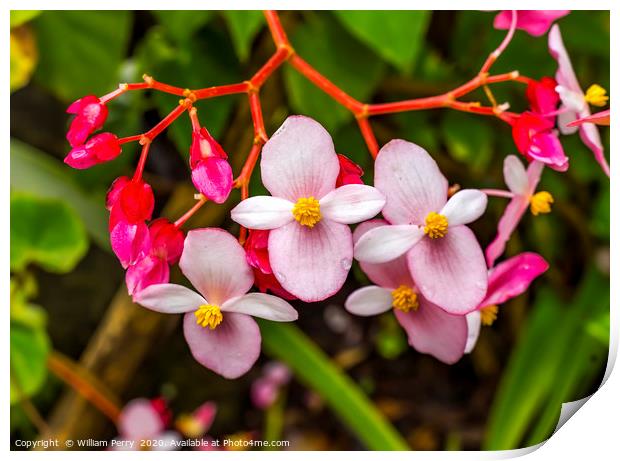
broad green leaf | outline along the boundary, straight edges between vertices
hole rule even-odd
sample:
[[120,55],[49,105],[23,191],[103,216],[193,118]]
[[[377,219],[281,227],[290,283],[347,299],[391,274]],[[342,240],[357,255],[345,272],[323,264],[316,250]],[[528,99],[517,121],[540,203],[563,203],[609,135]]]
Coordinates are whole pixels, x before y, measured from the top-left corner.
[[37,35],[40,51],[40,59],[35,76],[39,84],[48,88],[65,101],[71,101],[88,94],[103,94],[113,90],[117,86],[119,69],[126,52],[126,48],[129,37],[131,12],[127,11],[58,11],[45,11],[33,22]]
[[448,112],[442,120],[441,129],[448,151],[454,159],[470,165],[472,169],[479,171],[483,171],[486,167],[492,155],[493,143],[494,135],[489,120],[482,119],[478,115],[455,112]]
[[360,389],[351,378],[344,373],[300,330],[295,325],[259,320],[263,343],[266,353],[286,363],[293,371],[298,379],[323,397],[330,408],[349,430],[370,450],[409,450],[408,445]]
[[88,246],[87,234],[81,221],[71,208],[63,202],[56,199],[43,199],[35,196],[18,194],[11,197],[10,222],[11,239],[10,252],[10,262],[11,270],[18,271],[25,269],[28,264],[34,263],[51,272],[65,273],[71,271],[84,255]]
[[431,11],[372,11],[350,10],[333,12],[350,32],[380,55],[384,59],[406,73],[411,71],[419,54],[425,43],[424,39],[431,15]]
[[35,395],[43,385],[47,376],[46,361],[50,347],[49,340],[44,329],[28,327],[19,322],[11,321],[10,330],[10,401],[12,405],[20,401],[21,397],[29,397]]
[[15,139],[11,139],[10,150],[10,174],[11,190],[15,192],[21,192],[42,197],[53,198],[64,201],[72,207],[81,218],[89,233],[97,244],[105,249],[109,248],[108,217],[105,208],[105,191],[92,193],[85,190],[76,183],[72,170],[51,157],[29,145]]
[[[592,269],[585,277],[573,302],[568,306],[549,290],[542,291],[534,306],[523,332],[508,362],[492,407],[484,448],[494,450],[511,449],[538,443],[550,434],[557,422],[561,403],[578,399],[605,364],[604,348],[585,332],[585,326],[591,317],[609,309],[609,294],[608,281]],[[529,432],[533,425],[535,431]]]
[[18,27],[30,21],[40,15],[42,11],[36,10],[10,10],[10,28]]
[[[368,100],[381,77],[385,66],[368,48],[355,40],[335,21],[328,16],[313,17],[296,29],[291,39],[295,48],[307,62],[350,95],[362,101]],[[340,105],[288,65],[285,69],[285,83],[291,106],[295,112],[315,118],[330,131],[335,131],[343,122],[352,117],[348,110]]]
[[239,58],[242,62],[246,61],[249,55],[252,43],[257,34],[265,23],[262,12],[257,10],[229,10],[222,13],[229,27],[236,53]]
[[23,87],[28,84],[35,69],[38,58],[38,54],[36,40],[31,27],[27,26],[20,27],[11,29],[10,34],[10,91],[12,92]]
[[159,23],[163,25],[168,35],[180,43],[186,42],[196,31],[210,20],[214,11],[204,10],[159,10],[151,12],[156,16]]
[[[146,72],[156,79],[179,87],[196,89],[216,85],[235,83],[242,80],[231,44],[224,35],[216,31],[207,31],[182,46],[169,41],[161,28],[153,28],[145,38],[139,53],[140,72]],[[235,96],[226,96],[197,102],[199,121],[216,137],[222,133],[235,102]],[[184,114],[169,127],[170,136],[181,153],[188,152],[191,141],[191,127],[188,116]],[[154,99],[160,116],[163,117],[178,105],[178,97],[157,92]],[[212,43],[219,43],[218,47],[213,47]]]

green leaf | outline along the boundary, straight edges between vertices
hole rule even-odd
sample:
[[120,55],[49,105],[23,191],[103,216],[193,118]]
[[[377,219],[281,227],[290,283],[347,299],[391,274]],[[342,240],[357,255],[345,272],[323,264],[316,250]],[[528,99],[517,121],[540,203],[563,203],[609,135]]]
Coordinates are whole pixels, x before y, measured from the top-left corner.
[[162,11],[152,11],[161,25],[163,25],[168,35],[180,43],[185,42],[199,29],[211,19],[213,12],[208,10],[181,10],[177,11],[171,10],[166,10]]
[[586,275],[578,293],[569,306],[549,290],[541,292],[518,343],[511,355],[492,406],[485,444],[486,449],[494,450],[511,449],[538,443],[548,437],[556,425],[562,402],[579,399],[605,364],[606,356],[605,348],[584,332],[590,317],[609,310],[609,282],[593,270]]
[[483,171],[486,167],[492,155],[494,134],[488,120],[485,120],[473,114],[468,114],[456,112],[448,112],[442,120],[441,129],[448,151],[453,158],[461,162],[469,164],[474,171]]
[[398,433],[378,411],[353,381],[326,357],[322,351],[300,330],[294,325],[259,320],[263,345],[268,354],[286,363],[294,372],[297,378],[322,396],[335,414],[369,450],[410,450],[408,446]]
[[[385,66],[370,50],[354,39],[336,22],[328,16],[312,17],[297,29],[291,38],[295,48],[307,62],[353,97],[363,101],[370,98],[383,73]],[[352,117],[348,110],[341,106],[288,65],[284,74],[287,93],[293,110],[316,119],[325,126],[328,131],[335,131],[343,122]]]
[[15,192],[22,192],[41,197],[54,198],[66,202],[81,218],[87,230],[97,244],[105,249],[109,249],[108,218],[104,205],[105,201],[105,195],[104,191],[89,192],[85,190],[76,183],[72,170],[51,157],[29,145],[15,139],[10,140],[10,176],[11,190]]
[[120,66],[125,55],[130,29],[130,12],[126,11],[47,11],[34,21],[40,50],[40,61],[34,78],[42,85],[48,88],[65,101],[70,101],[88,94],[100,94],[109,92],[117,86]]
[[43,385],[47,376],[46,361],[50,346],[49,340],[43,328],[30,328],[16,321],[11,321],[10,328],[10,401],[12,405],[20,401],[22,397],[29,397],[35,395]]
[[11,240],[10,251],[10,265],[12,271],[22,271],[29,263],[34,263],[51,272],[63,273],[71,271],[84,255],[88,246],[86,232],[80,219],[70,207],[61,201],[52,199],[43,199],[22,194],[11,196],[10,223]]
[[262,12],[257,10],[229,10],[222,13],[229,27],[236,53],[241,61],[245,62],[248,58],[252,43],[257,34],[264,24],[264,20]]
[[384,59],[406,73],[411,71],[418,56],[424,45],[424,39],[432,13],[428,11],[351,11],[335,11],[334,13],[338,18],[351,33],[375,51]]
[[42,11],[36,10],[10,10],[10,28],[18,27],[30,21],[40,15]]

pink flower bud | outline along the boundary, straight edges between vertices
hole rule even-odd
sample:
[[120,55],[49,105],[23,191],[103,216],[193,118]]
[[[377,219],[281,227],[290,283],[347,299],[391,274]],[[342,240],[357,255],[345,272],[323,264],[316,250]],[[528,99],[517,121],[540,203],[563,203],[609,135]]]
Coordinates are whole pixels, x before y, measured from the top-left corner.
[[118,202],[125,217],[129,223],[135,223],[144,221],[151,218],[154,207],[154,197],[151,186],[140,179],[134,179],[125,184],[120,192]]
[[150,238],[148,228],[144,222],[130,223],[123,219],[117,219],[110,233],[110,239],[112,248],[124,269],[135,263],[149,253],[150,247]]
[[336,187],[349,184],[363,184],[361,177],[364,173],[360,166],[355,163],[345,156],[341,154],[337,154],[340,167],[339,173],[336,182]]
[[194,130],[192,134],[193,138],[190,150],[190,166],[192,170],[192,180],[196,188],[207,198],[217,203],[223,203],[227,198],[232,188],[233,177],[231,167],[227,160],[227,155],[223,149],[204,127],[199,130]]
[[533,112],[540,114],[546,114],[555,111],[560,100],[560,96],[556,91],[557,82],[552,77],[543,77],[540,81],[530,80],[527,86],[526,92],[526,96]]
[[72,122],[66,137],[72,147],[75,147],[84,143],[91,134],[102,127],[108,115],[108,109],[95,95],[88,95],[72,103],[67,109],[67,113],[76,115]]
[[183,250],[184,240],[184,236],[183,232],[165,218],[160,218],[155,220],[150,224],[149,229],[151,244],[151,253],[162,259],[170,264],[176,264],[180,258]]
[[73,148],[66,157],[64,161],[67,165],[77,169],[84,169],[115,159],[121,152],[121,147],[116,136],[111,133],[101,133],[91,138],[84,144]]
[[154,255],[149,254],[128,267],[125,279],[129,295],[134,295],[150,285],[165,283],[169,282],[169,266],[165,259],[160,258]]

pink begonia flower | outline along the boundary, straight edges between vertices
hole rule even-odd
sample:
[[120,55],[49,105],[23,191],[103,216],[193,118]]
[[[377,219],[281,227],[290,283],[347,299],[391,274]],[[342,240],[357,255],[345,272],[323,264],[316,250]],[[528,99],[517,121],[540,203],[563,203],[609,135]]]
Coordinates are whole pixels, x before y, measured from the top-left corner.
[[[522,30],[535,37],[540,36],[545,34],[556,20],[569,14],[571,10],[517,10],[517,23],[516,28]],[[505,10],[496,15],[493,25],[495,29],[506,30],[510,28],[512,17],[512,10]]]
[[498,310],[498,306],[515,297],[525,292],[533,281],[548,269],[549,265],[542,256],[536,253],[525,252],[508,259],[489,270],[489,281],[487,294],[476,310],[466,315],[468,327],[468,335],[465,353],[470,353],[477,341],[481,325],[491,325],[496,318]]
[[588,116],[575,120],[567,124],[568,127],[577,127],[582,125],[585,123],[593,123],[597,125],[604,126],[610,126],[610,109],[604,111],[598,112]]
[[519,223],[528,206],[534,215],[549,213],[554,200],[551,194],[545,191],[536,192],[544,166],[541,162],[535,161],[531,162],[526,170],[521,161],[514,155],[510,155],[505,158],[503,170],[505,182],[513,196],[498,223],[498,234],[486,249],[486,259],[488,267],[492,267],[496,259],[504,252],[506,244]]
[[584,118],[591,115],[589,105],[604,106],[607,102],[608,98],[604,89],[598,85],[593,85],[584,93],[575,74],[569,57],[563,42],[559,26],[554,25],[549,34],[548,44],[550,53],[558,63],[556,78],[558,85],[556,89],[560,96],[562,103],[558,117],[558,127],[563,134],[571,134],[579,130],[580,136],[583,142],[593,153],[596,160],[609,177],[610,172],[608,164],[604,154],[599,132],[595,124],[585,123],[578,127],[566,126],[571,122],[579,118]]
[[479,218],[485,212],[487,197],[483,192],[476,190],[461,190],[448,199],[448,183],[431,156],[421,146],[402,140],[392,140],[381,149],[375,161],[375,187],[385,194],[387,201],[383,211],[384,216],[390,224],[377,227],[364,234],[355,245],[355,256],[359,261],[373,263],[387,262],[406,253],[410,270],[418,290],[427,300],[453,314],[464,314],[474,309],[485,295],[487,286],[487,270],[481,248],[472,231],[465,225]]
[[176,449],[175,443],[181,440],[180,434],[175,431],[166,430],[168,423],[158,407],[156,402],[143,398],[139,398],[131,401],[124,407],[119,417],[118,426],[119,436],[112,445],[112,449],[119,450],[142,450],[141,441],[147,441],[151,442],[147,448],[154,450],[172,450]]
[[277,399],[281,388],[289,383],[292,375],[290,370],[287,366],[280,362],[269,362],[263,368],[262,376],[257,379],[252,383],[251,392],[252,403],[259,409],[266,409],[273,405]]
[[[361,268],[375,285],[368,286],[354,291],[345,302],[345,309],[354,314],[364,316],[376,315],[392,309],[399,323],[407,333],[409,344],[421,353],[428,353],[444,363],[453,364],[462,357],[467,337],[467,324],[465,316],[449,314],[425,298],[420,292],[411,276],[406,254],[387,262],[378,264],[365,262],[360,262]],[[381,220],[373,220],[360,224],[353,233],[356,242],[371,230],[385,226],[388,222]]]
[[120,154],[122,149],[118,139],[114,134],[105,132],[96,135],[91,138],[84,144],[76,146],[72,149],[64,159],[64,163],[76,169],[86,169],[98,164],[104,163],[112,160]]
[[343,285],[351,266],[353,253],[352,235],[348,224],[357,223],[373,217],[381,210],[385,202],[384,196],[375,188],[359,184],[350,184],[335,188],[340,168],[338,159],[330,134],[317,122],[305,116],[290,116],[262,149],[261,169],[262,181],[272,196],[257,196],[244,200],[231,211],[232,220],[249,229],[270,230],[268,246],[270,264],[279,283],[291,294],[306,302],[320,301],[336,293]]
[[258,326],[251,316],[263,318],[274,321],[292,321],[297,319],[297,312],[286,302],[274,296],[261,293],[247,293],[254,281],[251,269],[247,263],[244,250],[234,237],[221,229],[197,229],[190,231],[187,235],[179,265],[183,273],[199,292],[195,292],[181,285],[171,284],[151,285],[134,296],[135,301],[145,307],[158,312],[174,314],[184,313],[184,334],[194,358],[205,367],[229,379],[236,378],[247,372],[257,359],[260,353],[261,336]]
[[569,160],[565,154],[555,129],[554,121],[543,115],[526,111],[518,116],[512,123],[512,135],[518,150],[522,154],[530,161],[537,160],[547,165],[551,168],[557,171],[563,172],[567,170],[569,166]]
[[75,147],[84,144],[88,137],[95,131],[101,128],[104,124],[108,114],[107,106],[100,101],[99,98],[93,95],[88,95],[72,103],[67,109],[67,113],[76,115],[72,121],[66,137],[72,147]]
[[150,249],[148,253],[127,269],[126,278],[126,283],[130,296],[151,285],[165,283],[169,282],[169,277],[170,265],[176,264],[180,258],[183,248],[184,235],[181,230],[164,218],[160,218],[155,220],[149,225]]
[[283,288],[274,275],[269,261],[268,244],[268,240],[270,231],[266,230],[250,230],[244,246],[247,262],[252,268],[254,275],[256,287],[265,294],[269,290],[274,294],[286,300],[293,300],[297,298]]
[[340,168],[338,176],[336,182],[336,187],[338,187],[349,184],[364,184],[361,177],[364,173],[361,167],[355,163],[347,157],[341,154],[337,154]]
[[111,245],[124,269],[133,264],[148,253],[150,246],[150,238],[148,228],[145,221],[151,218],[154,206],[154,197],[151,187],[141,179],[130,179],[126,177],[120,177],[115,180],[107,194],[106,201],[106,206],[110,213],[109,225]]
[[233,176],[231,167],[227,160],[227,155],[223,149],[204,127],[199,130],[193,130],[192,135],[192,144],[190,150],[190,165],[192,172],[191,176],[194,186],[206,197],[216,203],[220,204],[226,201],[232,189]]

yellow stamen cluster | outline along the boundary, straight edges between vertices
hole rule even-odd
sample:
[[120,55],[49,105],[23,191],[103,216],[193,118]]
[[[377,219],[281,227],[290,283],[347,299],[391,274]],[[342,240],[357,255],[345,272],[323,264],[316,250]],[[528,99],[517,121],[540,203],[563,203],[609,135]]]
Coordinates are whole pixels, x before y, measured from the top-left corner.
[[293,208],[292,213],[296,221],[297,221],[302,225],[311,228],[321,220],[320,206],[319,201],[312,196],[305,198],[299,198]]
[[425,224],[424,231],[429,237],[433,239],[440,238],[444,237],[447,233],[448,229],[448,221],[446,217],[440,214],[434,212],[430,212],[425,219]]
[[609,99],[609,98],[606,94],[607,92],[604,88],[597,84],[592,84],[587,90],[584,98],[586,102],[592,105],[601,107],[606,105]]
[[483,307],[480,311],[481,324],[485,326],[489,326],[493,324],[493,322],[497,319],[498,309],[498,305],[488,305],[490,306]]
[[391,292],[393,302],[392,304],[395,309],[405,312],[416,311],[419,307],[419,303],[417,294],[409,287],[405,285],[402,285],[397,288]]
[[202,436],[204,432],[205,428],[201,421],[197,418],[192,415],[184,414],[177,418],[176,423],[177,428],[188,438],[198,438]]
[[215,305],[201,305],[195,312],[197,324],[203,327],[208,327],[213,330],[221,323],[223,319],[223,315],[219,307]]
[[551,212],[551,204],[554,203],[554,198],[549,192],[545,191],[541,191],[533,195],[530,199],[530,210],[533,215],[544,214]]

